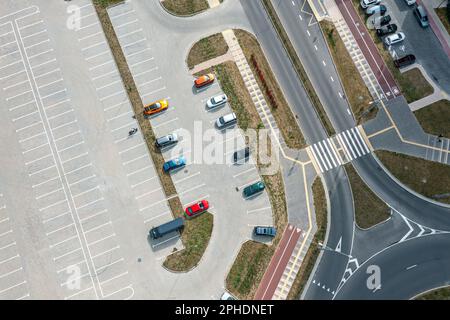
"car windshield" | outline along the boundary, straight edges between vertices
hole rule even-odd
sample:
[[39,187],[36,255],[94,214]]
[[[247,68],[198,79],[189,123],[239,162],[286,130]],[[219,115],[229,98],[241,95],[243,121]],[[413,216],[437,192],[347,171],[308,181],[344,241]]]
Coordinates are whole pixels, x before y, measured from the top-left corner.
[[218,103],[222,101],[223,99],[223,97],[222,96],[218,96],[213,98],[213,103]]
[[200,202],[199,205],[200,209],[204,209],[204,207],[203,203]]
[[149,107],[151,108],[149,109],[156,109],[160,108],[161,104],[160,106],[160,103],[155,103]]

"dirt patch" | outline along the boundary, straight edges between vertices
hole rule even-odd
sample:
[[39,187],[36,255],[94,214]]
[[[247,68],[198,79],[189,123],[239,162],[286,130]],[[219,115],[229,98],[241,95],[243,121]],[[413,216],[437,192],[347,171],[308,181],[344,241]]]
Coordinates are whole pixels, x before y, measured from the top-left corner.
[[316,178],[312,186],[315,212],[316,216],[317,230],[314,236],[311,244],[304,258],[287,298],[289,300],[299,299],[300,296],[308,280],[320,253],[320,248],[316,245],[320,242],[323,243],[325,239],[327,224],[327,202],[324,188],[320,178]]
[[[265,98],[265,100],[271,108],[271,112],[274,117],[284,139],[288,147],[298,149],[306,147],[306,142],[293,114],[282,92],[272,71],[256,38],[251,34],[242,30],[234,30],[235,34],[254,75],[257,82]],[[256,62],[269,91],[271,92],[273,99],[273,103],[265,90],[261,79],[258,75],[257,71],[252,62],[252,56]]]
[[202,39],[195,43],[188,54],[187,61],[188,68],[191,69],[196,65],[206,61],[217,57],[225,54],[228,50],[228,46],[222,34],[218,33]]
[[446,100],[440,100],[426,107],[420,109],[414,112],[414,114],[425,132],[439,136],[440,135],[447,138],[450,138],[450,101]]
[[320,25],[327,41],[343,86],[347,95],[346,95],[356,120],[360,124],[375,117],[378,109],[372,104],[373,99],[352,59],[345,46],[340,36],[333,23],[326,21],[321,21]]
[[209,8],[207,0],[163,0],[162,3],[166,10],[175,15],[182,16],[188,16],[196,14]]
[[303,84],[311,102],[320,118],[323,125],[329,136],[335,135],[335,131],[328,117],[322,104],[319,99],[313,86],[309,79],[297,54],[288,37],[270,0],[262,0],[266,11],[270,18],[274,27],[278,34],[289,57],[296,71],[299,78]]
[[351,185],[355,209],[355,220],[357,225],[361,228],[369,228],[389,218],[390,216],[390,209],[364,182],[357,173],[352,164],[345,164],[345,169]]
[[192,219],[186,219],[184,229],[181,233],[182,240],[185,248],[183,250],[175,252],[168,256],[163,263],[164,266],[170,270],[175,271],[187,271],[198,265],[210,240],[213,227],[213,214],[206,212],[201,215]]
[[[433,89],[418,69],[413,69],[405,73],[401,73],[398,68],[395,67],[393,60],[389,52],[385,48],[381,38],[377,36],[375,30],[368,30],[373,40],[377,47],[379,52],[396,81],[407,102],[410,103],[421,99],[433,93]],[[360,5],[360,0],[353,0],[353,5],[357,10],[364,24],[366,20],[365,14]]]
[[376,155],[389,171],[401,182],[413,190],[427,197],[443,203],[450,204],[450,166],[443,164],[434,162],[389,151],[375,151]]

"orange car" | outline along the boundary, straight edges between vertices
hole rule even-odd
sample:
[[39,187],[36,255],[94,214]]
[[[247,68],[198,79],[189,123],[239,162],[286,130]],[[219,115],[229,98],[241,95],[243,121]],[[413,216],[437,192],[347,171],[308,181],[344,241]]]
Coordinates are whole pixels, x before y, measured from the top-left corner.
[[211,83],[215,80],[215,75],[210,73],[210,74],[203,75],[195,79],[194,82],[195,87],[198,88],[202,87]]
[[143,110],[145,116],[149,116],[160,112],[166,110],[168,107],[168,101],[165,99],[163,99],[147,105],[145,105],[144,110],[144,112]]

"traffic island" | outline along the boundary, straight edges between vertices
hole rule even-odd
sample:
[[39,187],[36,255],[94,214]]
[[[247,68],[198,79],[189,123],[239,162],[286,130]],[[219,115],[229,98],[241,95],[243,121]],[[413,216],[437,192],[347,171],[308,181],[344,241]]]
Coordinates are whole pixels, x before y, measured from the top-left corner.
[[175,251],[167,257],[163,263],[163,266],[170,271],[177,272],[186,272],[191,270],[199,264],[204,253],[209,243],[213,228],[213,214],[206,212],[192,219],[186,219],[184,228],[181,232],[181,237],[184,249],[177,251]]
[[229,48],[223,37],[222,33],[218,33],[207,37],[200,40],[194,44],[189,52],[186,63],[187,63],[189,69],[193,69],[197,65],[209,60],[213,59],[226,54]]
[[160,2],[165,9],[165,10],[174,15],[179,16],[191,16],[199,13],[208,9],[209,7],[207,0],[164,0]]
[[403,184],[414,191],[426,197],[446,204],[450,204],[450,166],[435,162],[388,151],[375,151],[376,155],[386,168]]
[[365,183],[358,174],[351,163],[347,163],[345,168],[351,187],[354,205],[355,215],[355,221],[357,226],[363,229],[367,229],[376,225],[388,219],[390,216],[391,211],[387,204],[380,199]]

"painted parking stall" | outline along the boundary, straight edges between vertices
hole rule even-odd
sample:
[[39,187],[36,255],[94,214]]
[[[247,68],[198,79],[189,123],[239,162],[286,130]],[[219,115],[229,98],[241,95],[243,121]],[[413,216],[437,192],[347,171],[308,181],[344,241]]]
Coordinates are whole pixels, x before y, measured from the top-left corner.
[[[133,290],[127,277],[127,271],[123,262],[104,198],[90,159],[90,154],[84,142],[75,112],[76,107],[72,104],[44,22],[37,7],[31,7],[22,11],[11,20],[0,26],[1,59],[0,64],[2,75],[0,82],[9,116],[15,128],[15,134],[22,149],[23,161],[27,171],[52,255],[54,264],[61,289],[61,295],[67,299],[78,298],[127,298],[133,296]],[[75,276],[71,276],[70,270],[75,271]]]

